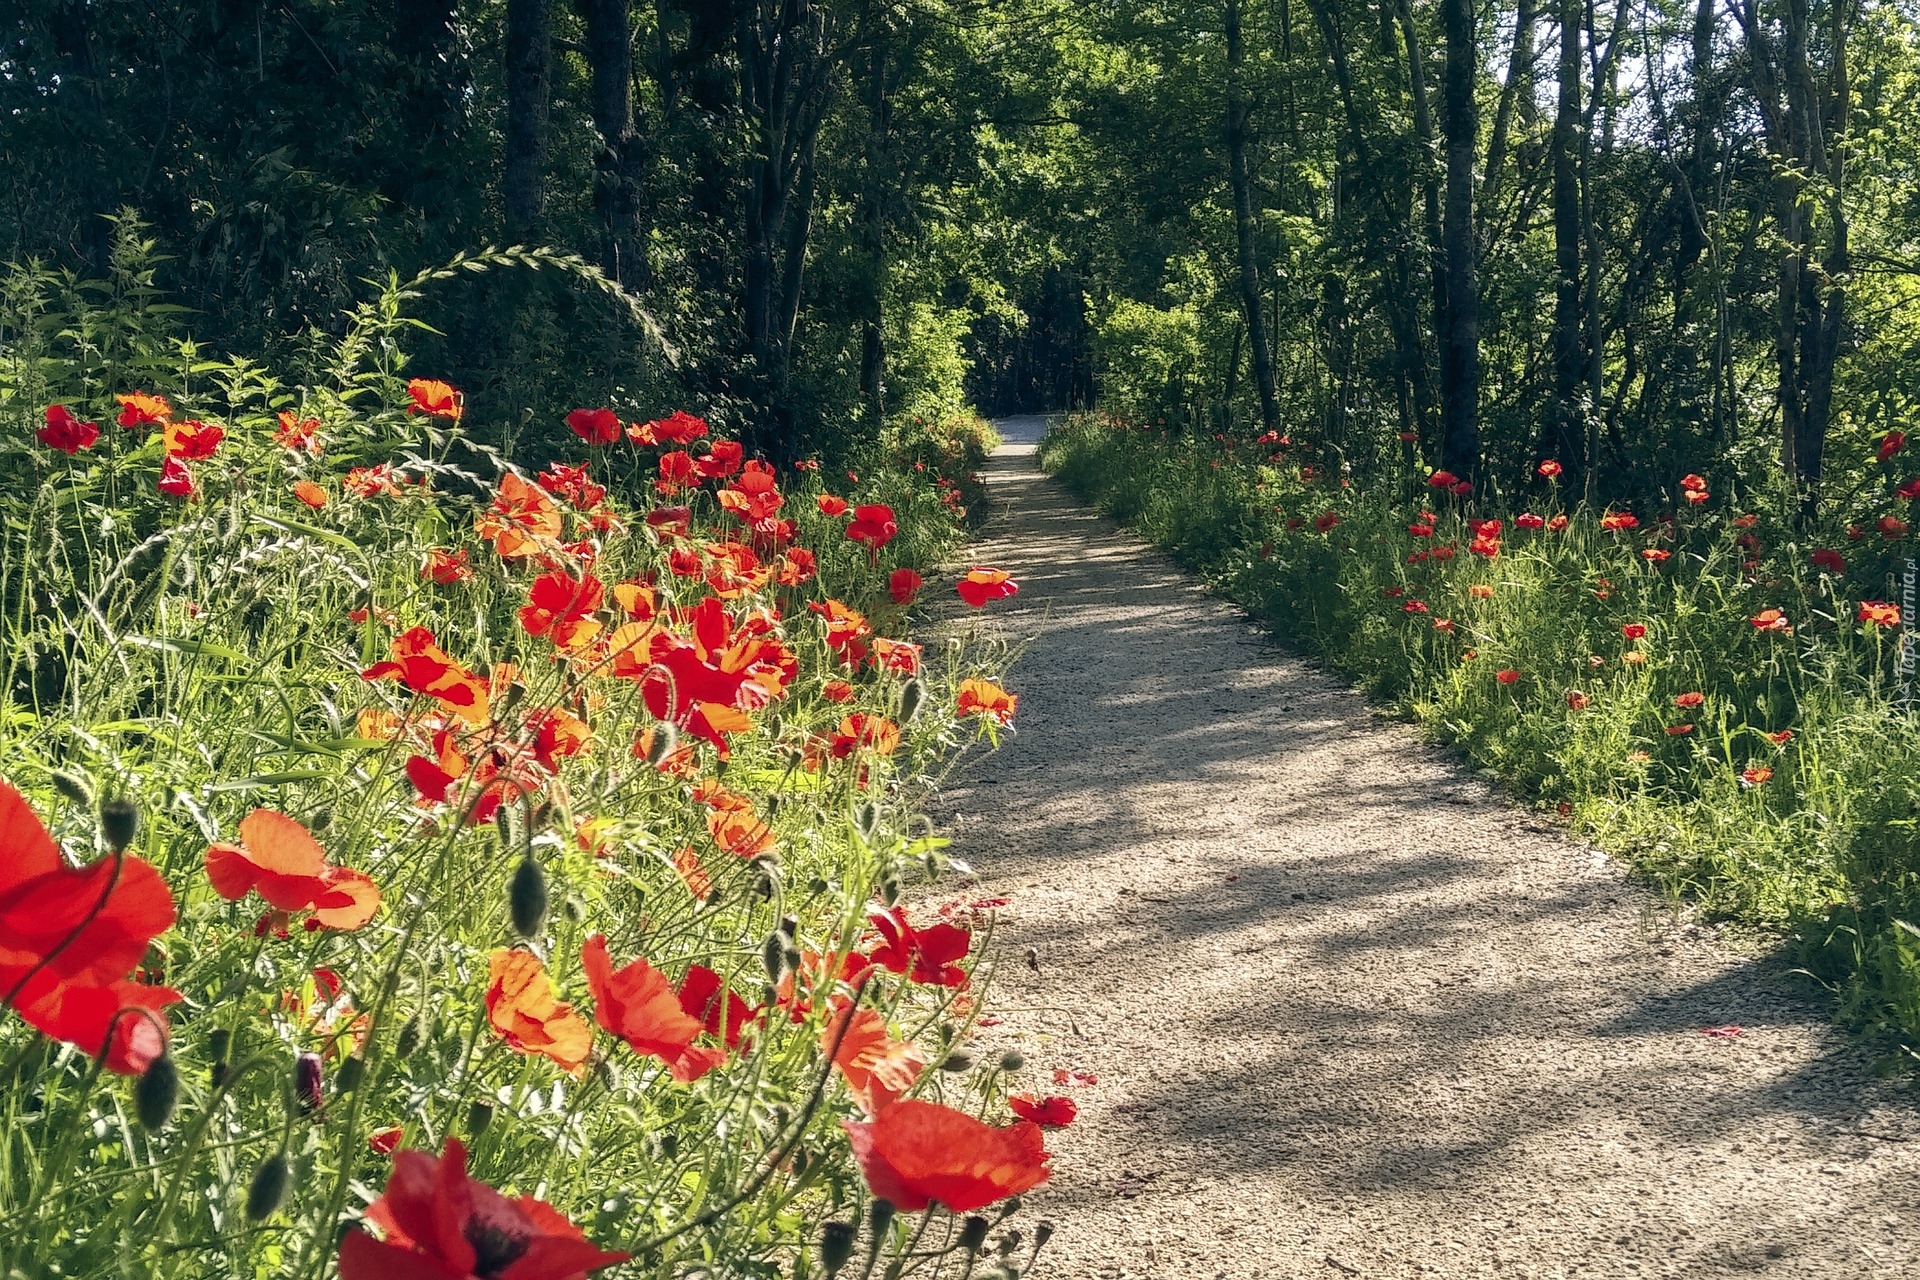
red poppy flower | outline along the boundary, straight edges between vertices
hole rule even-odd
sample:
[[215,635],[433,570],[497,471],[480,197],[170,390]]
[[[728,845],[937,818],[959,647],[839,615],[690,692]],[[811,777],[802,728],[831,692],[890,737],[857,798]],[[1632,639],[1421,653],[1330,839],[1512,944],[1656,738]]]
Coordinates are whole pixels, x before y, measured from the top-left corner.
[[1562,474],[1564,468],[1557,460],[1547,459],[1538,464],[1536,471],[1541,477],[1552,479]]
[[605,488],[591,481],[587,464],[574,465],[554,463],[537,475],[535,483],[544,491],[562,498],[581,511],[589,511],[599,506],[606,496]]
[[1670,559],[1672,553],[1668,550],[1660,548],[1644,548],[1640,553],[1643,559],[1650,563],[1660,563]]
[[1777,745],[1784,745],[1793,739],[1795,733],[1790,729],[1784,729],[1767,734],[1770,741]]
[[835,999],[836,1010],[820,1034],[821,1053],[833,1050],[833,1060],[862,1109],[870,1116],[879,1114],[910,1090],[926,1066],[925,1056],[914,1043],[892,1038],[885,1016],[875,1009],[857,1008],[844,999]]
[[1323,533],[1328,532],[1340,523],[1340,517],[1334,511],[1328,511],[1315,519],[1314,526],[1316,530]]
[[821,494],[816,499],[817,507],[822,514],[829,517],[837,517],[846,513],[850,507],[845,499],[829,494]]
[[[808,603],[808,609],[826,620],[827,628],[824,640],[829,648],[841,654],[844,660],[855,661],[865,653],[865,646],[858,643],[871,633],[871,628],[862,614],[833,599]],[[859,650],[857,656],[853,651],[857,645]]]
[[1612,531],[1627,531],[1638,527],[1639,523],[1638,519],[1630,513],[1622,512],[1609,512],[1601,517],[1600,525],[1602,529]]
[[1882,437],[1877,449],[1877,460],[1884,463],[1903,447],[1906,438],[1903,432],[1895,430],[1887,433]]
[[1647,634],[1647,628],[1645,624],[1639,623],[1631,623],[1622,625],[1622,632],[1624,637],[1631,640],[1643,639]]
[[1752,767],[1742,771],[1741,780],[1743,784],[1750,787],[1764,784],[1772,778],[1773,770],[1769,767]]
[[906,678],[911,678],[919,674],[923,648],[919,643],[896,640],[885,637],[875,637],[871,641],[869,663],[874,669],[888,672]]
[[784,503],[784,497],[778,490],[772,468],[758,459],[746,462],[737,479],[720,491],[718,498],[721,506],[755,528],[756,533],[776,534],[784,523],[773,518]]
[[813,552],[804,548],[791,548],[783,554],[775,575],[775,581],[783,586],[799,586],[812,579],[817,571],[817,561]]
[[586,1274],[627,1260],[630,1254],[603,1251],[587,1240],[581,1230],[549,1204],[531,1196],[510,1198],[466,1175],[467,1152],[458,1139],[448,1138],[440,1158],[413,1149],[396,1152],[385,1192],[366,1210],[366,1219],[382,1232],[379,1240],[358,1227],[343,1236],[338,1258],[340,1280],[583,1280]]
[[1696,708],[1704,704],[1705,695],[1697,691],[1690,691],[1674,697],[1674,706],[1684,709]]
[[372,879],[363,873],[328,863],[322,848],[303,825],[285,814],[263,808],[252,811],[239,825],[239,844],[223,842],[210,845],[205,854],[206,871],[217,894],[235,902],[254,890],[272,907],[285,913],[310,911],[321,927],[344,931],[356,930],[368,922],[380,906],[381,892]]
[[160,493],[192,501],[198,498],[199,490],[190,470],[185,463],[175,457],[167,457],[163,463],[157,481],[157,488]]
[[1566,695],[1566,702],[1569,708],[1574,711],[1582,711],[1590,705],[1590,697],[1580,690],[1570,690]]
[[1528,512],[1518,515],[1515,519],[1516,527],[1527,530],[1538,530],[1544,527],[1546,522],[1544,518],[1536,514]]
[[590,445],[602,446],[614,443],[620,437],[622,426],[619,417],[612,410],[605,408],[589,409],[581,408],[573,410],[566,415],[566,424],[572,432]]
[[1690,734],[1695,726],[1690,723],[1666,726],[1665,733],[1669,736],[1682,736]]
[[1435,529],[1431,523],[1413,523],[1408,526],[1408,533],[1416,538],[1427,538],[1434,535]]
[[453,551],[434,549],[429,551],[420,571],[420,576],[439,585],[451,585],[472,579],[473,573],[466,550]]
[[693,465],[700,476],[711,479],[721,479],[732,475],[743,467],[744,447],[739,441],[715,440],[710,443],[709,452],[694,460]]
[[840,703],[846,703],[854,700],[856,692],[851,684],[841,680],[828,680],[822,688],[822,697],[831,702]]
[[1458,498],[1466,498],[1472,491],[1472,484],[1464,480],[1459,480],[1449,487],[1449,492]]
[[531,1056],[544,1056],[571,1073],[583,1067],[591,1053],[592,1029],[568,1003],[559,1000],[552,982],[538,956],[521,949],[495,949],[489,956],[489,984],[484,1003],[490,1025],[514,1051]]
[[404,1134],[404,1127],[396,1125],[382,1128],[371,1132],[368,1137],[369,1146],[377,1155],[390,1155],[397,1149]]
[[1846,564],[1843,555],[1836,550],[1824,548],[1814,550],[1811,556],[1811,561],[1814,566],[1839,576],[1845,574]]
[[1883,602],[1865,601],[1860,604],[1857,617],[1858,622],[1874,626],[1887,627],[1900,626],[1901,612],[1897,605]]
[[1435,488],[1450,488],[1459,482],[1459,478],[1449,471],[1443,469],[1432,472],[1427,481],[1428,486]]
[[682,411],[675,411],[669,417],[629,426],[627,434],[635,443],[650,446],[666,443],[689,444],[708,434],[709,426],[703,419]]
[[845,759],[856,751],[868,751],[880,756],[888,756],[898,749],[901,739],[900,727],[889,718],[861,713],[854,713],[842,719],[831,742],[831,753],[834,759]]
[[163,1007],[183,998],[176,990],[129,981],[127,975],[141,963],[152,940],[175,923],[175,905],[164,880],[148,862],[130,855],[104,858],[80,867],[69,867],[46,829],[19,791],[0,781],[0,953],[0,993],[25,1022],[50,1037],[70,1043],[92,1057],[105,1052],[105,1067],[120,1074],[138,1074],[165,1051],[169,1029]]
[[1905,536],[1909,530],[1906,523],[1891,515],[1880,517],[1876,522],[1876,527],[1884,539],[1891,541]]
[[556,570],[537,577],[530,588],[528,604],[520,609],[518,616],[522,628],[532,637],[548,637],[556,647],[565,650],[577,649],[593,640],[602,629],[602,624],[592,616],[604,606],[605,584],[590,574],[577,579],[564,571]]
[[893,540],[899,530],[892,507],[882,504],[866,504],[854,509],[854,518],[848,525],[845,532],[847,539],[868,546],[870,553],[875,553]]
[[969,952],[971,936],[967,928],[947,923],[917,929],[909,924],[902,908],[874,908],[869,913],[869,920],[881,936],[881,941],[867,951],[867,956],[876,964],[917,983],[962,989],[968,984],[968,976],[959,964]]
[[583,971],[595,1002],[595,1018],[598,1025],[626,1042],[636,1053],[657,1058],[668,1066],[674,1078],[684,1083],[694,1081],[725,1059],[724,1051],[704,1050],[693,1044],[704,1029],[701,1021],[687,1013],[668,979],[642,957],[614,970],[605,935],[595,933],[582,948]]
[[1402,606],[1403,612],[1411,614],[1425,614],[1429,612],[1429,607],[1425,602],[1418,600],[1409,600]]
[[732,1050],[740,1045],[746,1026],[759,1014],[759,1008],[749,1004],[735,992],[728,988],[720,974],[709,968],[697,964],[689,966],[677,992],[682,1011],[702,1024],[705,1032]]
[[658,478],[655,484],[656,491],[662,495],[672,497],[698,482],[693,458],[685,452],[678,450],[662,454],[657,464]]
[[924,583],[922,576],[911,568],[901,568],[893,571],[889,578],[889,593],[896,603],[903,606],[911,604]]
[[1776,609],[1766,609],[1751,617],[1750,622],[1757,630],[1777,631],[1792,635],[1793,628],[1783,611]]
[[35,434],[41,444],[72,456],[92,446],[98,440],[99,430],[97,423],[82,422],[63,404],[48,405],[45,411],[45,426]]
[[936,1200],[952,1213],[969,1213],[1039,1186],[1051,1175],[1041,1129],[1024,1120],[996,1129],[962,1112],[937,1104],[908,1098],[885,1108],[870,1122],[843,1121],[853,1151],[873,1195],[906,1212],[920,1212]]
[[1077,1106],[1072,1099],[1064,1096],[1048,1096],[1043,1098],[1030,1093],[1009,1095],[1008,1106],[1017,1117],[1045,1127],[1057,1128],[1069,1126],[1077,1116]]
[[1564,531],[1568,526],[1569,518],[1564,514],[1557,514],[1548,521],[1547,527],[1549,531],[1554,532]]
[[217,425],[194,420],[165,424],[163,435],[166,453],[171,457],[190,459],[203,459],[213,456],[224,439],[224,429]]
[[291,488],[292,495],[305,505],[316,510],[324,507],[329,499],[325,489],[314,481],[304,479],[294,483]]
[[973,608],[983,608],[989,601],[1010,597],[1018,592],[1018,584],[1012,581],[1009,574],[998,569],[975,567],[956,583],[956,592]]
[[136,391],[130,394],[116,394],[115,399],[123,406],[117,420],[120,426],[129,429],[150,425],[163,425],[171,419],[173,409],[165,397]]
[[408,410],[409,414],[417,413],[451,418],[458,422],[463,412],[462,395],[445,382],[425,379],[413,379],[408,383],[407,391],[412,402]]
[[1521,679],[1521,674],[1518,670],[1507,668],[1496,672],[1496,678],[1501,684],[1510,685],[1517,683]]

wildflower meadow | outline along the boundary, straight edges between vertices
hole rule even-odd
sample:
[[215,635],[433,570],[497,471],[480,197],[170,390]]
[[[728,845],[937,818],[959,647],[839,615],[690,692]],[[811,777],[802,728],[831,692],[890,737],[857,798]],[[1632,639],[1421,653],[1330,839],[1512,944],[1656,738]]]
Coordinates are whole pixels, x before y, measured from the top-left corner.
[[[981,427],[879,442],[833,469],[806,460],[782,475],[692,412],[636,418],[590,403],[564,415],[565,455],[529,466],[468,436],[463,391],[406,366],[407,289],[394,284],[347,323],[318,377],[284,384],[259,363],[210,359],[187,342],[132,349],[104,331],[129,301],[12,317],[0,581],[8,640],[0,702],[1,1271],[10,1276],[255,1277],[887,1276],[1024,1274],[1050,1231],[1020,1214],[1020,1196],[1047,1181],[1049,1156],[1023,1064],[980,1031],[991,975],[977,965],[997,904],[971,897],[919,805],[956,757],[1012,731],[1018,696],[1000,684],[1007,655],[959,621],[928,641],[908,638],[913,619],[936,596],[964,616],[1018,590],[991,566],[950,567],[966,529]],[[949,900],[923,906],[938,875]]]
[[1716,498],[1712,476],[1686,473],[1675,506],[1593,507],[1561,489],[1559,464],[1541,460],[1526,490],[1489,499],[1452,474],[1417,464],[1364,486],[1278,434],[1237,441],[1086,413],[1067,420],[1043,444],[1044,463],[1078,491],[1183,557],[1281,632],[1463,751],[1482,769],[1631,860],[1649,880],[1715,918],[1755,927],[1757,940],[1786,936],[1795,965],[1839,994],[1844,1015],[1907,1057],[1920,1045],[1920,848],[1912,818],[1920,734],[1910,713],[1912,668],[1903,669],[1901,577],[1911,551],[1907,509],[1920,484],[1908,479],[1905,435],[1892,431],[1876,443],[1876,484],[1861,493],[1859,514],[1809,526],[1787,502],[1747,508]]

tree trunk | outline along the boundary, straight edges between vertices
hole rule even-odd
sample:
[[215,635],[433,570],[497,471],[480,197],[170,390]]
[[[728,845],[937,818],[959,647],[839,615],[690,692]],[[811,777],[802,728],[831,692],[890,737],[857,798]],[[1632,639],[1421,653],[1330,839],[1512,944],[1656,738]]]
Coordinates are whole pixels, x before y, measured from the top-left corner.
[[550,88],[551,44],[551,0],[507,0],[505,56],[506,106],[505,151],[502,182],[507,239],[518,244],[530,241],[540,234],[547,152],[547,122]]
[[1581,276],[1582,209],[1577,160],[1581,117],[1583,0],[1559,0],[1557,18],[1560,29],[1557,106],[1552,137],[1552,195],[1555,253],[1555,304],[1553,339],[1554,399],[1548,408],[1547,439],[1552,454],[1565,469],[1567,491],[1578,492],[1584,486],[1587,434],[1580,392],[1586,373]]
[[603,270],[621,286],[640,291],[650,283],[647,244],[645,173],[651,157],[645,137],[636,127],[633,105],[630,0],[576,0],[584,22],[586,55],[592,74],[591,99],[592,117],[602,145],[594,157],[595,176],[594,203],[601,220]]
[[1258,226],[1254,208],[1248,149],[1250,104],[1244,82],[1244,48],[1241,0],[1227,0],[1225,11],[1227,67],[1227,111],[1226,134],[1238,254],[1238,283],[1248,332],[1264,430],[1272,433],[1279,428],[1279,412],[1272,350],[1267,339],[1258,260]]
[[[1428,263],[1428,279],[1436,339],[1444,343],[1448,327],[1448,292],[1444,232],[1441,209],[1440,176],[1433,162],[1436,144],[1426,80],[1425,56],[1408,0],[1397,0],[1397,13],[1405,41],[1415,137],[1418,147],[1418,180],[1422,195]],[[1420,359],[1414,386],[1415,405],[1421,420],[1420,434],[1429,456],[1435,456],[1433,432],[1428,420],[1430,393],[1426,351],[1418,336],[1418,324],[1414,319],[1414,343]],[[1411,309],[1415,303],[1410,293],[1402,305]]]
[[867,405],[871,428],[877,431],[884,425],[886,408],[885,296],[889,270],[887,255],[887,206],[892,184],[892,100],[890,80],[892,62],[884,35],[877,34],[870,54],[865,95],[868,114],[868,129],[863,158],[863,179],[859,220],[864,274],[858,299],[862,344],[859,386]]
[[1504,182],[1512,121],[1517,109],[1524,118],[1530,118],[1533,91],[1534,29],[1537,18],[1537,0],[1518,0],[1515,17],[1515,34],[1506,81],[1497,105],[1488,151],[1480,205],[1490,222],[1497,207]]
[[1477,249],[1473,226],[1474,178],[1478,123],[1475,89],[1478,61],[1473,0],[1441,0],[1446,52],[1443,93],[1443,121],[1447,158],[1443,235],[1447,266],[1447,309],[1442,346],[1442,466],[1465,480],[1474,481],[1479,471],[1478,395],[1479,385]]

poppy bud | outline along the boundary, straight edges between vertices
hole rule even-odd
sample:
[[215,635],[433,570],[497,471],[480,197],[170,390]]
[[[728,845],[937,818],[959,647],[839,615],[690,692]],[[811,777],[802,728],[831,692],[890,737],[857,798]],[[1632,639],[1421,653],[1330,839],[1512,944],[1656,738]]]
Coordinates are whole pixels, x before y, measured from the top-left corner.
[[779,887],[779,861],[770,855],[761,855],[753,860],[752,866],[759,874],[752,891],[754,896],[768,900],[772,899]]
[[66,771],[57,771],[52,776],[52,782],[56,792],[74,804],[90,807],[95,802],[92,787],[85,777],[79,773]]
[[662,1158],[666,1160],[672,1160],[677,1158],[678,1150],[678,1140],[676,1134],[668,1132],[660,1135],[659,1147]]
[[325,832],[331,827],[334,817],[334,811],[329,805],[316,811],[310,818],[307,824],[311,833],[318,835]]
[[133,801],[123,798],[116,798],[102,802],[99,808],[99,816],[101,831],[110,847],[117,853],[122,852],[134,842],[140,828],[140,811]]
[[924,683],[917,678],[910,681],[902,688],[900,703],[900,719],[902,723],[910,723],[915,719],[925,703],[926,691]]
[[778,812],[781,806],[782,797],[776,794],[767,796],[763,802],[768,819],[773,818]]
[[857,1227],[851,1223],[836,1221],[827,1221],[821,1228],[820,1257],[828,1276],[836,1276],[851,1258],[857,1235]]
[[1003,1054],[1000,1061],[1000,1066],[1003,1071],[1010,1073],[1018,1072],[1025,1066],[1024,1056],[1014,1049],[1008,1049]]
[[228,1058],[231,1039],[231,1033],[223,1028],[216,1028],[209,1034],[208,1043],[209,1055],[211,1059],[210,1080],[211,1086],[217,1089],[225,1083],[229,1070]]
[[569,922],[577,924],[583,921],[585,916],[584,904],[577,897],[570,895],[562,902],[562,913]]
[[428,1037],[429,1030],[424,1014],[416,1012],[402,1025],[396,1044],[396,1054],[403,1059],[410,1058],[419,1051]]
[[358,1087],[364,1077],[366,1064],[365,1059],[356,1054],[345,1058],[340,1064],[335,1083],[336,1090],[341,1093],[349,1093]]
[[538,933],[547,913],[548,894],[545,876],[535,859],[529,854],[521,862],[514,872],[510,885],[509,899],[511,924],[515,932],[524,938],[531,939]]
[[782,736],[784,728],[784,718],[776,711],[769,714],[766,719],[766,729],[769,737],[776,740]]
[[150,1132],[157,1132],[166,1126],[176,1108],[179,1092],[179,1075],[171,1054],[163,1052],[151,1062],[136,1084],[134,1091],[135,1112],[140,1125]]
[[941,1069],[949,1072],[958,1073],[970,1070],[973,1066],[975,1061],[972,1055],[964,1051],[960,1051],[949,1055],[940,1062]]
[[646,757],[647,762],[656,768],[674,752],[678,745],[678,732],[673,724],[666,722],[659,722],[652,727]]
[[786,974],[786,955],[789,940],[778,930],[768,935],[763,944],[762,955],[764,965],[771,981],[777,985]]
[[290,1167],[284,1151],[277,1151],[256,1169],[250,1182],[245,1204],[245,1216],[248,1221],[257,1222],[269,1217],[279,1208],[285,1197],[290,1179]]
[[894,1218],[896,1211],[894,1204],[886,1198],[876,1198],[871,1204],[869,1210],[869,1222],[873,1238],[873,1247],[877,1253]]
[[988,1219],[978,1214],[965,1217],[960,1235],[960,1245],[970,1254],[977,1254],[984,1244],[990,1227]]
[[898,879],[891,874],[882,879],[879,887],[882,900],[885,905],[891,907],[897,904],[901,889]]
[[862,837],[870,842],[877,832],[880,824],[880,810],[877,804],[869,802],[858,807],[854,816],[856,825]]
[[1042,1219],[1035,1226],[1035,1254],[1048,1242],[1054,1232],[1054,1225],[1050,1220]]
[[294,1088],[296,1099],[304,1111],[311,1115],[321,1110],[324,1105],[323,1064],[319,1055],[312,1053],[302,1053],[296,1056],[294,1067]]
[[492,1121],[495,1109],[491,1103],[483,1099],[476,1099],[468,1105],[466,1116],[466,1127],[469,1137],[476,1139],[483,1134]]
[[1023,1237],[1023,1233],[1017,1229],[1010,1229],[1004,1233],[997,1244],[997,1250],[1002,1258],[1010,1257],[1018,1248]]

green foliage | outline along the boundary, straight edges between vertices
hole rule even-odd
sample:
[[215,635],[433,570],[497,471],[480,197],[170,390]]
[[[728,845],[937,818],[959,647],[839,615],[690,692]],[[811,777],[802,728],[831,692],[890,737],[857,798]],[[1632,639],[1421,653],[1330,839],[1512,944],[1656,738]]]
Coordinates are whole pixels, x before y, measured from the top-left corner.
[[1177,554],[1298,644],[1633,863],[1657,886],[1695,901],[1707,915],[1790,934],[1805,966],[1840,991],[1848,1018],[1919,1043],[1920,833],[1913,816],[1920,803],[1920,724],[1902,703],[1895,667],[1900,632],[1856,620],[1862,600],[1891,600],[1895,558],[1832,527],[1824,532],[1847,551],[1844,577],[1809,563],[1818,541],[1765,511],[1738,520],[1739,508],[1704,507],[1630,530],[1604,530],[1590,508],[1563,510],[1548,484],[1529,495],[1532,516],[1569,515],[1565,529],[1524,527],[1505,509],[1495,557],[1470,551],[1478,508],[1421,491],[1436,519],[1394,492],[1301,477],[1299,465],[1255,449],[1082,415],[1051,432],[1041,454],[1049,471]]

